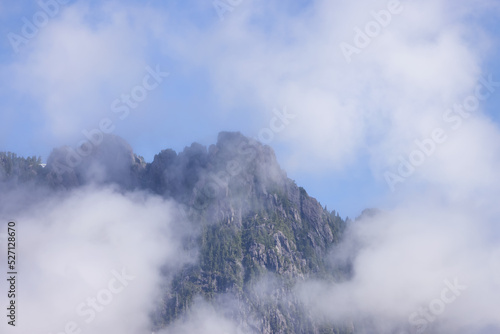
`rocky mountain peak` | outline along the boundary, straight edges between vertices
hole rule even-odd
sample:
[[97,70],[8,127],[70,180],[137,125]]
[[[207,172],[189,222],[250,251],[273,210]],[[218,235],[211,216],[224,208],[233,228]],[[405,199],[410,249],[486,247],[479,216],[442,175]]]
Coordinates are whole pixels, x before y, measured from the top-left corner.
[[[332,324],[323,324],[314,319],[293,296],[292,290],[295,285],[308,278],[340,279],[346,274],[328,264],[326,255],[340,240],[345,228],[345,222],[337,215],[325,209],[302,188],[297,186],[280,167],[272,148],[236,132],[220,132],[217,143],[208,147],[195,143],[178,153],[170,149],[161,150],[150,163],[145,163],[124,140],[116,136],[103,136],[91,149],[84,147],[73,148],[65,147],[55,149],[50,156],[46,167],[29,168],[30,178],[17,177],[16,180],[28,180],[51,188],[71,189],[91,183],[98,185],[114,184],[126,191],[137,189],[175,200],[180,208],[185,208],[185,218],[196,227],[184,246],[198,255],[195,263],[188,264],[178,272],[157,300],[158,308],[153,318],[156,328],[160,329],[188,313],[196,298],[202,298],[220,308],[225,304],[216,302],[221,298],[233,298],[239,308],[219,310],[230,314],[246,333],[351,333]],[[11,160],[6,156],[0,167],[5,169],[4,176],[12,175],[12,166],[6,164]],[[258,287],[266,284],[265,295]],[[31,166],[35,160],[31,160],[24,165]],[[266,283],[271,276],[273,285]]]

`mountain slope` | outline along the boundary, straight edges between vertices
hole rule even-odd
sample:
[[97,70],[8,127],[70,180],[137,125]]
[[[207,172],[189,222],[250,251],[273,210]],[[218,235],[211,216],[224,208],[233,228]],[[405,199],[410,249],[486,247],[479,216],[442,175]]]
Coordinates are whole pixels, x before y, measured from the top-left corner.
[[347,224],[336,212],[329,212],[311,197],[281,170],[272,149],[238,133],[221,132],[216,143],[207,148],[195,143],[178,154],[172,150],[162,150],[150,164],[133,153],[128,144],[116,136],[108,136],[86,156],[76,160],[67,147],[54,150],[48,160],[46,168],[37,169],[27,182],[33,182],[57,189],[70,189],[91,183],[104,184],[116,184],[124,190],[142,189],[173,199],[182,205],[186,216],[198,229],[191,240],[186,241],[186,248],[198,254],[198,261],[185,267],[173,277],[172,284],[167,284],[157,302],[157,312],[152,316],[156,329],[160,329],[188,315],[196,299],[202,299],[237,322],[244,333],[353,333],[353,325],[322,322],[305,310],[292,292],[297,284],[309,278],[319,278],[335,281],[345,278],[347,271],[332,267],[324,260],[331,248],[339,242]]

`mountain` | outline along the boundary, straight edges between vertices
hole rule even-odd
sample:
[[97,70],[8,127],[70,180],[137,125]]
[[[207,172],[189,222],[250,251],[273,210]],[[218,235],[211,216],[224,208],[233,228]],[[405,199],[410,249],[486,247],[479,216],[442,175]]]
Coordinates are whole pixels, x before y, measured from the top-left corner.
[[102,138],[92,149],[81,147],[77,150],[67,147],[55,149],[49,157],[45,169],[31,159],[16,175],[6,159],[0,161],[0,173],[4,182],[18,182],[45,186],[54,189],[71,189],[91,183],[116,185],[124,190],[145,190],[174,200],[182,205],[185,215],[198,229],[197,233],[186,242],[186,248],[195,251],[199,261],[185,266],[165,285],[163,294],[156,300],[157,312],[151,315],[156,331],[188,315],[195,300],[202,299],[240,324],[241,333],[354,333],[354,323],[333,324],[319,319],[304,308],[292,292],[296,286],[307,279],[316,278],[334,282],[346,279],[349,275],[349,267],[332,267],[325,258],[342,237],[347,223],[334,211],[330,212],[286,175],[279,165],[272,149],[238,133],[221,132],[215,145],[205,146],[195,143],[178,153],[169,149],[157,153],[151,163],[136,155],[123,139],[110,135]]

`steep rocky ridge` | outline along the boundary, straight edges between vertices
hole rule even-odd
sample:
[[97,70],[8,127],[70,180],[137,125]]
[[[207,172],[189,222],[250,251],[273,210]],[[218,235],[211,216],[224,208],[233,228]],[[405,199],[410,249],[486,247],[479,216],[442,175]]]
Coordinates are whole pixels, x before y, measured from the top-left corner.
[[54,149],[45,168],[33,168],[27,181],[57,189],[70,189],[91,183],[104,184],[116,184],[124,190],[142,189],[176,200],[184,207],[186,216],[199,228],[198,234],[185,244],[198,254],[199,262],[184,267],[164,289],[164,293],[157,301],[157,312],[152,316],[157,330],[186,315],[197,298],[204,299],[238,322],[243,333],[353,333],[353,325],[321,322],[304,309],[292,292],[296,285],[308,278],[318,278],[334,281],[342,280],[347,274],[343,269],[331,267],[325,259],[331,248],[339,242],[347,223],[335,212],[330,212],[286,175],[279,165],[272,149],[238,133],[221,132],[216,144],[208,147],[195,143],[178,153],[169,149],[159,152],[149,164],[134,153],[126,142],[115,136],[107,136],[85,156],[74,157],[69,152],[76,152],[68,147]]

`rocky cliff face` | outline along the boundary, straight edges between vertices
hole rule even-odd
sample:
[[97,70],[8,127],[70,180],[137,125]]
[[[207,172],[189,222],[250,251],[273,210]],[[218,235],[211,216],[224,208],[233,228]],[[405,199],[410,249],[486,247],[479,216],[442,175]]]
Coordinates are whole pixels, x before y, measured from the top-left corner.
[[186,315],[196,298],[203,298],[239,323],[242,331],[250,333],[353,333],[352,324],[339,324],[323,323],[311,315],[291,293],[295,285],[308,278],[335,280],[342,279],[344,271],[330,267],[324,259],[331,247],[338,243],[345,228],[345,222],[334,212],[329,212],[293,182],[279,166],[272,149],[237,133],[224,132],[219,134],[217,143],[208,148],[196,143],[179,153],[167,149],[156,155],[153,162],[146,164],[143,159],[135,155],[126,142],[112,135],[73,167],[67,168],[68,148],[55,149],[50,157],[46,168],[37,170],[36,182],[55,188],[73,188],[92,182],[117,184],[124,189],[144,189],[175,200],[184,207],[186,216],[199,228],[198,235],[186,243],[186,247],[197,252],[199,261],[186,267],[174,277],[172,285],[167,287],[158,301],[158,311],[152,316],[157,330]]

